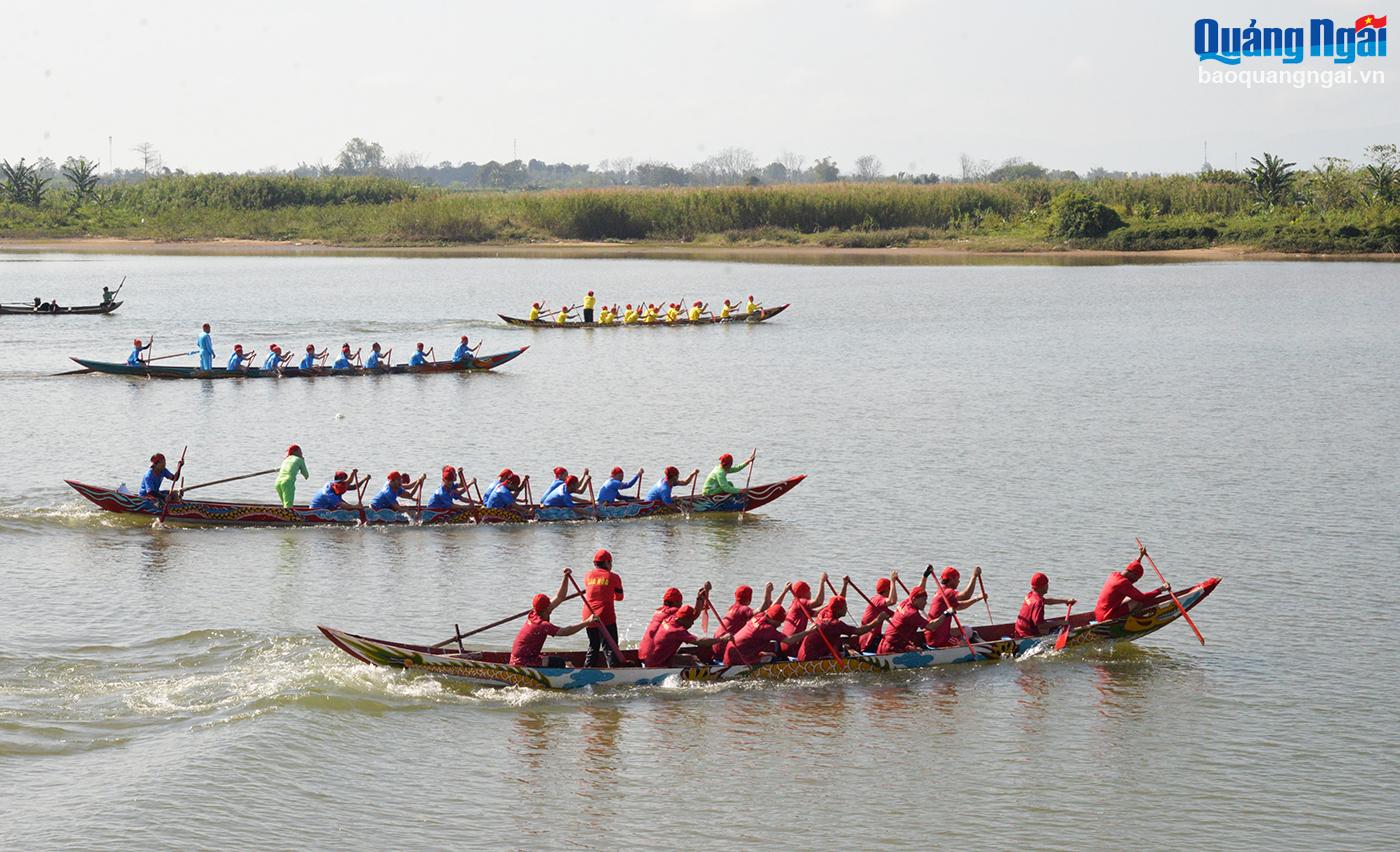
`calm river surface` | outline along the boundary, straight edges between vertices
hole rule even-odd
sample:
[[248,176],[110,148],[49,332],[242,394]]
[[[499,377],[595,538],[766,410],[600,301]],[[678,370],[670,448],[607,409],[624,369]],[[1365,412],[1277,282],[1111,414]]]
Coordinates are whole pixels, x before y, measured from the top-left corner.
[[[1078,267],[821,267],[668,261],[90,256],[0,254],[0,299],[93,302],[101,285],[128,276],[122,309],[110,317],[1,317],[0,589],[0,847],[326,847],[362,848],[913,847],[1393,848],[1400,826],[1397,637],[1400,477],[1400,266],[1358,263],[1228,263]],[[1132,557],[1140,534],[1178,587],[1218,574],[1225,582],[1194,614],[1209,643],[1203,649],[1180,622],[1130,648],[906,676],[568,694],[475,690],[359,664],[320,638],[318,622],[391,639],[432,641],[517,610],[605,545],[629,589],[620,624],[634,642],[665,587],[713,582],[726,602],[734,585],[849,573],[867,585],[894,566],[914,575],[925,564],[983,565],[997,620],[1013,617],[1033,569],[1050,572],[1053,592],[1091,602],[1106,575]],[[755,483],[806,472],[808,481],[752,518],[519,528],[155,529],[98,512],[63,485],[65,477],[135,486],[152,451],[188,452],[190,482],[274,467],[291,441],[303,445],[316,489],[336,467],[423,472],[450,462],[483,479],[506,465],[545,481],[552,466],[709,469],[719,454],[759,448]],[[132,336],[155,334],[156,355],[190,350],[200,322],[211,321],[221,362],[233,346],[385,343],[403,359],[419,339],[446,353],[465,332],[494,352],[529,343],[530,351],[495,374],[314,381],[162,382],[93,375],[53,377],[73,354],[124,360]],[[744,297],[795,306],[762,327],[559,333],[506,328],[496,312],[524,313],[531,298],[577,301],[589,287],[610,301]],[[209,489],[208,496],[273,498],[270,477]],[[508,645],[511,627],[482,637]]]

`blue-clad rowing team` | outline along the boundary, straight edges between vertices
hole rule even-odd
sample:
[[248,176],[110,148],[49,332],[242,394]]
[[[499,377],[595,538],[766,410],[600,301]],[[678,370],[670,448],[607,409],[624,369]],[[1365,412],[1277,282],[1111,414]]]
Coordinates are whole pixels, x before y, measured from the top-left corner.
[[[359,367],[372,370],[388,367],[392,361],[392,348],[385,351],[377,341],[372,344],[370,355],[361,362],[362,348],[352,351],[349,342],[342,344],[338,357],[331,365],[331,369],[347,371]],[[212,341],[210,324],[204,323],[196,342],[200,370],[211,371],[216,357]],[[291,362],[295,354],[274,343],[269,345],[269,353],[263,361],[261,369],[267,372],[279,372]],[[255,364],[256,351],[245,351],[241,344],[236,344],[226,366],[229,372],[246,370]],[[301,370],[310,371],[323,365],[331,350],[325,349],[318,352],[315,344],[307,344],[304,355],[296,366]],[[133,348],[126,362],[128,366],[141,367],[148,362],[152,340],[143,343],[139,338],[133,340]],[[471,346],[467,335],[462,335],[451,359],[452,363],[459,364],[472,360],[482,344]],[[425,366],[433,362],[434,349],[419,341],[409,360],[409,366]]]

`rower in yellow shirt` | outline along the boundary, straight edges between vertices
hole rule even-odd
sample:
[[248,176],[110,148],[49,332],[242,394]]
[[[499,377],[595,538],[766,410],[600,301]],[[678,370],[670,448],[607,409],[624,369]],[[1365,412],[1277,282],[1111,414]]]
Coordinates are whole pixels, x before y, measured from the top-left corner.
[[600,325],[613,325],[614,315],[607,305],[605,305],[600,309],[598,323]]
[[654,304],[649,303],[642,320],[646,324],[654,324],[658,318],[658,307]]
[[666,321],[669,324],[674,324],[679,317],[679,306],[675,303],[671,303],[668,308],[665,315]]
[[687,318],[690,322],[699,322],[701,318],[704,308],[701,301],[697,300],[693,304],[688,311]]
[[639,313],[631,304],[627,304],[623,316],[623,324],[636,324],[639,319]]
[[755,302],[753,295],[749,295],[745,310],[746,315],[752,315],[760,311],[761,311],[761,305]]
[[539,321],[541,314],[541,303],[534,302],[527,318],[532,322]]
[[725,299],[719,316],[721,320],[728,319],[735,308],[728,299]]
[[582,303],[583,311],[583,321],[590,323],[594,321],[594,309],[596,302],[594,291],[589,290],[584,298]]
[[571,308],[568,305],[560,308],[555,317],[555,321],[556,325],[565,325],[572,317],[570,313]]

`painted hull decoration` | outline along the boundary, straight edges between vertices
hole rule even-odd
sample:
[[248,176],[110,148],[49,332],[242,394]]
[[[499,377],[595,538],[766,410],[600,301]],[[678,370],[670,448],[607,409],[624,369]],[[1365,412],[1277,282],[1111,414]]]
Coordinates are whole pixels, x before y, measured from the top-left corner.
[[[567,690],[591,686],[622,687],[748,679],[777,680],[857,672],[886,673],[984,661],[1013,659],[1053,651],[1056,634],[1026,639],[1012,638],[1012,624],[976,627],[982,641],[972,643],[972,655],[964,645],[883,655],[853,655],[840,662],[831,659],[802,662],[773,662],[748,666],[698,665],[687,668],[581,668],[583,651],[546,655],[547,667],[511,666],[507,652],[468,649],[465,653],[374,639],[323,626],[317,627],[335,645],[361,662],[440,675],[475,685],[495,687],[512,686]],[[1165,595],[1148,607],[1124,618],[1096,624],[1089,613],[1072,617],[1068,647],[1104,646],[1143,638],[1180,618],[1180,611]],[[1189,610],[1213,592],[1220,578],[1211,578],[1178,594],[1182,606]]]
[[81,315],[91,315],[108,314],[114,311],[123,304],[122,300],[96,305],[63,307],[56,310],[44,311],[36,310],[31,306],[0,305],[0,315],[23,315],[46,316]]
[[453,373],[491,370],[516,358],[530,347],[526,346],[517,349],[473,359],[469,362],[436,361],[422,366],[398,364],[373,370],[359,367],[338,371],[329,367],[316,367],[309,371],[289,366],[280,371],[266,371],[256,367],[230,372],[224,366],[205,371],[196,367],[168,366],[146,364],[140,367],[134,367],[124,363],[102,362],[74,357],[70,359],[81,366],[97,372],[119,375],[167,379],[287,378],[333,377],[379,375]]
[[[463,504],[448,510],[415,509],[406,513],[347,506],[333,510],[314,510],[304,505],[286,508],[276,503],[240,503],[174,499],[165,517],[165,523],[260,526],[310,526],[372,524],[404,524],[443,525],[620,520],[646,517],[750,512],[773,501],[800,483],[806,475],[799,475],[780,482],[757,485],[736,494],[676,496],[672,505],[644,500],[594,506],[554,507],[521,504],[502,509]],[[156,501],[111,488],[65,480],[75,491],[102,509],[116,513],[161,517],[162,505]]]
[[761,323],[781,313],[788,308],[790,304],[784,304],[773,308],[761,309],[754,315],[736,314],[726,319],[712,317],[693,322],[687,319],[679,319],[672,324],[660,319],[653,323],[644,323],[624,324],[619,320],[611,324],[605,325],[595,322],[573,321],[561,324],[552,320],[542,320],[532,321],[528,319],[498,314],[501,319],[510,325],[534,328],[557,328],[561,329],[592,328],[656,328],[686,326],[708,326],[718,324],[756,324]]

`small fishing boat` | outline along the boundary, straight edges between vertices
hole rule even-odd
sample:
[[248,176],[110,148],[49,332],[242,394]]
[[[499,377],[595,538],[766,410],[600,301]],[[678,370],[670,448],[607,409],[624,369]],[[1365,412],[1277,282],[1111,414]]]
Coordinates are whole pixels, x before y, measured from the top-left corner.
[[73,357],[69,359],[90,371],[117,375],[169,379],[297,378],[476,372],[491,370],[516,358],[529,349],[528,345],[519,348],[495,354],[477,357],[464,362],[436,361],[420,366],[399,364],[372,369],[360,367],[339,370],[328,367],[316,367],[310,370],[289,366],[277,371],[251,366],[243,370],[228,371],[224,366],[202,371],[199,367],[155,365],[147,363],[140,366],[132,366],[125,363],[105,362]]
[[[643,500],[562,507],[521,504],[506,508],[486,508],[479,504],[461,505],[443,511],[414,507],[409,513],[347,506],[332,510],[311,509],[307,506],[283,507],[280,503],[226,502],[172,498],[163,518],[166,523],[209,525],[276,526],[431,525],[491,524],[541,522],[606,521],[665,516],[712,515],[752,511],[777,499],[804,480],[803,474],[778,482],[752,486],[734,494],[674,496],[672,504]],[[160,502],[119,489],[66,480],[67,484],[92,503],[109,512],[160,518],[164,507]]]
[[718,324],[754,324],[761,323],[785,311],[790,305],[784,304],[776,307],[761,309],[753,314],[736,313],[728,318],[710,317],[695,321],[682,318],[670,323],[660,319],[653,323],[638,323],[625,324],[620,320],[606,325],[596,322],[574,322],[558,323],[552,320],[535,320],[498,314],[501,319],[510,325],[534,328],[556,328],[563,329],[592,328],[650,328],[692,326],[708,326]]
[[[1014,639],[1012,623],[975,627],[979,640],[969,644],[881,655],[865,654],[803,662],[791,661],[730,666],[701,664],[685,668],[582,668],[583,651],[547,654],[545,667],[510,666],[508,652],[459,647],[457,638],[432,646],[405,644],[367,637],[324,626],[317,627],[337,647],[364,663],[401,668],[442,676],[478,686],[499,687],[512,686],[564,690],[589,686],[618,687],[740,680],[774,680],[853,673],[887,673],[997,660],[1012,660],[1053,650],[1057,635]],[[1066,647],[1083,648],[1139,640],[1180,618],[1183,611],[1165,594],[1146,607],[1127,617],[1096,623],[1090,614],[1073,615]],[[1210,578],[1176,595],[1183,610],[1191,609],[1207,597],[1221,580]]]
[[0,305],[0,315],[22,315],[45,316],[80,315],[91,315],[108,314],[114,311],[122,305],[123,301],[114,301],[95,305],[73,306],[46,310],[41,310],[27,304],[8,304]]

